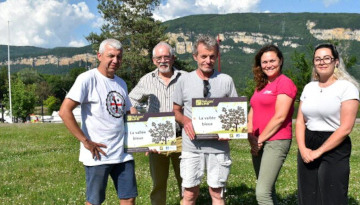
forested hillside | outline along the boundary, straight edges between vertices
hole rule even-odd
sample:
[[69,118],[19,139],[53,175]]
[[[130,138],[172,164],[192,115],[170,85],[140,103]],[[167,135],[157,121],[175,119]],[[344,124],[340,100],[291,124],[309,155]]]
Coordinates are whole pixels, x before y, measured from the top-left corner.
[[[218,36],[221,40],[221,60],[222,72],[231,74],[234,78],[238,87],[244,86],[245,78],[251,78],[251,65],[256,51],[262,46],[269,43],[277,44],[283,52],[285,57],[285,63],[284,70],[292,70],[296,73],[298,68],[293,65],[296,59],[295,52],[305,55],[306,58],[310,58],[313,46],[322,42],[333,42],[337,44],[343,56],[346,60],[351,59],[356,62],[349,70],[349,71],[360,80],[360,14],[345,14],[293,13],[236,13],[238,14],[214,15],[201,15],[189,16],[168,21],[163,24],[167,26],[167,32],[171,42],[175,45],[178,57],[183,60],[187,59],[191,61],[191,49],[192,43],[198,34],[210,34],[214,36]],[[52,56],[58,59],[85,53],[95,55],[90,46],[79,48],[57,48],[49,49],[26,46],[11,46],[11,59],[14,61],[20,58],[38,58],[41,56]],[[14,64],[14,72],[26,67],[33,67],[41,73],[54,74],[67,73],[71,67],[86,66],[84,59],[78,61],[74,60],[66,65],[56,65],[49,59],[49,63],[45,65],[37,66]],[[7,46],[0,46],[0,62],[3,66],[6,65],[7,55]]]
[[181,18],[166,22],[167,29],[176,45],[178,54],[182,58],[189,58],[191,49],[189,47],[199,33],[206,33],[217,36],[221,39],[221,52],[222,72],[230,74],[234,77],[238,88],[245,85],[245,78],[252,78],[251,67],[255,53],[262,46],[266,44],[271,43],[278,45],[283,52],[285,57],[285,63],[284,70],[291,70],[295,73],[300,71],[293,63],[299,55],[295,56],[295,51],[298,54],[304,54],[306,58],[310,59],[313,47],[322,42],[333,42],[337,45],[345,60],[357,59],[356,64],[349,68],[350,73],[360,79],[360,14],[328,14],[306,13],[281,13],[277,14],[269,13],[243,13],[239,14],[215,15],[198,15]]

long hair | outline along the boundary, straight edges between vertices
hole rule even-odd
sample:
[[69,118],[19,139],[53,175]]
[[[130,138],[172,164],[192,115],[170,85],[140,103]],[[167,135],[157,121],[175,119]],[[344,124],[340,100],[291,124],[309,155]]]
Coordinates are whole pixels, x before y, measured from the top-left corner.
[[[332,44],[328,43],[322,43],[324,44],[320,44],[315,47],[313,57],[314,58],[315,54],[315,52],[319,49],[323,48],[327,48],[331,50],[331,52],[334,57],[334,59],[339,61],[339,64],[336,66],[335,67],[333,75],[335,79],[340,80],[346,80],[352,83],[353,84],[360,90],[360,88],[359,84],[356,79],[349,74],[346,70],[346,68],[345,64],[339,54],[336,47]],[[319,80],[319,76],[316,72],[315,65],[313,65],[312,74],[312,81],[317,81]],[[313,58],[313,60],[314,63],[314,59]]]
[[258,90],[258,91],[262,89],[266,86],[268,82],[268,78],[266,74],[262,71],[261,64],[261,59],[262,55],[266,52],[270,52],[271,51],[276,53],[281,62],[280,68],[280,72],[282,71],[282,67],[284,63],[284,60],[283,55],[279,48],[276,46],[272,44],[268,44],[270,45],[266,45],[259,50],[255,56],[254,60],[254,64],[252,68],[254,76],[254,80],[256,84],[256,90]]

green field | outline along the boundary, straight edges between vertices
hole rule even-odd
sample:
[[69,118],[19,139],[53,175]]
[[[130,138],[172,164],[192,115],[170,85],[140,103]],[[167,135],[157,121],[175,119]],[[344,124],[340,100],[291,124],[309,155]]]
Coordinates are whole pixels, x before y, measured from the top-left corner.
[[[83,166],[78,160],[79,142],[69,134],[63,124],[0,124],[0,204],[67,204],[85,204],[85,179]],[[242,204],[247,205],[256,204],[254,192],[255,184],[255,177],[252,167],[248,144],[247,140],[231,140],[231,152],[233,163],[230,177],[228,182],[226,204]],[[277,183],[277,193],[281,205],[297,204],[296,199],[296,153],[297,147],[294,139],[291,150],[282,170]],[[360,204],[360,141],[359,137],[360,131],[360,125],[356,125],[352,135],[353,149],[351,159],[351,171],[349,192],[350,204]],[[151,182],[148,165],[148,160],[143,153],[136,153],[135,158],[139,195],[136,200],[138,204],[150,204],[149,195],[151,188]],[[174,177],[171,173],[168,189],[168,204],[174,205],[178,204],[177,193]],[[109,183],[105,204],[119,204],[112,183]],[[198,204],[211,204],[206,185],[202,183],[201,190],[201,195],[198,200]]]

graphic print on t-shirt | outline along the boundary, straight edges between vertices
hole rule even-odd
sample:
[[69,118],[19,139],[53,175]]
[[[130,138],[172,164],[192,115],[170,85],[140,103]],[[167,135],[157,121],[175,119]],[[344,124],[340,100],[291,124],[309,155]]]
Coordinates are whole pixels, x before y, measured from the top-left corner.
[[106,103],[107,109],[110,115],[117,118],[123,117],[125,105],[125,101],[123,96],[119,93],[115,91],[110,91],[112,92],[109,92],[106,99]]
[[262,93],[265,94],[272,94],[272,91],[270,90],[266,90]]

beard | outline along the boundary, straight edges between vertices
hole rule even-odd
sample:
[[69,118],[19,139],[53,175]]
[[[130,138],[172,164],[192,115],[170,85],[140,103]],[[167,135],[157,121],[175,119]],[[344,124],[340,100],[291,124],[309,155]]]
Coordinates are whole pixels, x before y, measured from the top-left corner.
[[[162,73],[167,73],[171,72],[171,69],[169,63],[160,63],[159,67],[158,68],[159,72]],[[165,68],[161,66],[167,66]]]

